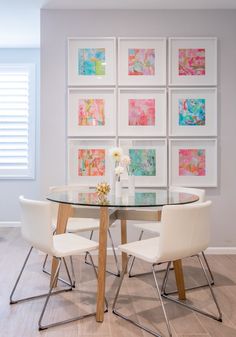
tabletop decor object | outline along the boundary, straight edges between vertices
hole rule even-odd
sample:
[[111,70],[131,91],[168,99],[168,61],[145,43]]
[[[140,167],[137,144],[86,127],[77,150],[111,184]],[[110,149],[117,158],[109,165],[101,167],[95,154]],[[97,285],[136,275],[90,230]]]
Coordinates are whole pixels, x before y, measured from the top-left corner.
[[123,153],[122,149],[119,147],[115,147],[110,150],[110,154],[112,158],[114,161],[114,167],[115,185],[115,196],[118,198],[122,197],[121,196],[122,183],[121,182],[121,175],[124,171],[124,168],[122,167],[120,162],[122,157]]
[[108,193],[109,193],[111,189],[110,190],[110,186],[109,184],[105,182],[100,182],[102,183],[97,184],[96,188],[96,192],[98,196],[100,202],[101,201],[103,204],[108,202],[107,198],[106,197]]
[[133,169],[131,165],[131,160],[130,156],[126,155],[123,155],[122,159],[121,157],[121,162],[122,166],[126,169],[128,176],[128,193],[130,196],[134,196],[135,194],[135,177]]
[[[121,179],[121,175],[124,173],[127,173],[130,177],[132,176],[132,172],[130,164],[131,164],[131,160],[129,156],[127,155],[123,155],[123,151],[122,148],[118,147],[110,150],[110,153],[115,162],[115,166],[114,170],[116,179],[116,184],[115,193],[116,197],[121,197],[122,183]],[[134,190],[134,185],[132,189]],[[132,180],[133,182],[134,184],[134,180]],[[133,192],[132,190],[132,194],[134,194]]]

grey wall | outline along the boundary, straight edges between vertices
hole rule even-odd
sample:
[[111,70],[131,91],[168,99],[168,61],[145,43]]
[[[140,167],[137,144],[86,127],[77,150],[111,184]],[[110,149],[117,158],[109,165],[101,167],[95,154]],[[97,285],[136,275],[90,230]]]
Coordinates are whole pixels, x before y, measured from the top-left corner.
[[4,63],[8,64],[13,63],[31,63],[35,64],[36,72],[36,100],[35,104],[36,112],[36,147],[35,151],[36,155],[36,164],[35,179],[31,179],[27,180],[18,179],[0,180],[0,222],[6,222],[19,221],[20,213],[18,198],[20,194],[33,198],[38,198],[39,194],[39,124],[39,96],[40,78],[39,80],[40,71],[39,67],[40,63],[40,53],[38,48],[11,48],[9,49],[0,49],[0,63]]
[[153,36],[171,37],[176,36],[218,36],[218,91],[219,95],[218,100],[219,111],[218,120],[218,141],[219,145],[218,154],[219,188],[207,189],[207,194],[214,204],[213,211],[212,246],[236,246],[236,208],[235,203],[236,181],[235,177],[236,171],[236,157],[234,147],[236,143],[236,134],[235,130],[236,120],[235,98],[236,94],[236,10],[224,11],[137,11],[133,10],[127,11],[82,11],[42,10],[41,15],[41,140],[40,182],[41,196],[43,197],[50,185],[64,184],[66,175],[66,93],[67,37],[106,36],[142,36],[146,37]]

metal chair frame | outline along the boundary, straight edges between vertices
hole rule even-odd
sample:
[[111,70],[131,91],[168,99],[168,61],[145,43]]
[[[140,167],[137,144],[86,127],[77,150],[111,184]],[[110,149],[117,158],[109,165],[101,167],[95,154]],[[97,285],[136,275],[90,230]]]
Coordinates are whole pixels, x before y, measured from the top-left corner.
[[[13,297],[18,284],[34,247],[31,246],[15,283],[12,291],[10,295],[10,304],[12,305],[21,302],[29,300],[38,299],[36,298],[46,297],[45,303],[44,303],[42,311],[39,318],[38,325],[38,329],[41,330],[60,325],[75,321],[80,320],[86,317],[96,315],[96,312],[89,313],[84,315],[77,316],[70,319],[59,321],[54,323],[46,324],[42,324],[43,319],[49,300],[52,295],[58,294],[63,292],[72,291],[73,285],[69,271],[66,263],[65,258],[55,257],[58,261],[58,265],[50,287],[48,292],[43,294],[38,295],[29,297],[25,297],[20,299],[14,300]],[[64,283],[69,284],[70,288],[56,291],[53,291],[54,286],[57,278]],[[62,262],[63,260],[65,267],[69,282],[58,278]],[[91,263],[93,268],[97,279],[97,272],[95,267],[90,253],[88,253],[91,259]],[[108,311],[108,306],[106,298],[105,301],[105,312]]]
[[[212,297],[217,309],[219,315],[217,316],[210,314],[207,312],[199,309],[194,306],[190,305],[185,302],[181,301],[169,295],[173,294],[178,292],[176,291],[168,292],[167,294],[166,289],[166,287],[168,279],[170,268],[170,261],[168,264],[166,272],[164,277],[162,286],[161,291],[161,295],[165,298],[176,303],[181,305],[187,308],[195,311],[213,319],[222,322],[222,314],[218,303],[215,295],[213,289],[210,278],[207,274],[207,270],[202,260],[202,258],[199,254],[195,255],[193,255],[197,257],[202,270],[211,293]],[[200,287],[198,286],[190,288],[184,290],[186,290],[186,291],[190,290],[194,290]]]
[[[217,316],[210,314],[193,306],[187,304],[174,298],[169,296],[165,291],[168,279],[171,263],[173,261],[169,261],[167,267],[165,275],[163,281],[161,289],[159,288],[156,276],[156,272],[155,267],[162,263],[156,263],[152,264],[152,272],[157,293],[158,297],[160,301],[164,316],[169,336],[172,337],[172,333],[171,331],[170,324],[163,302],[162,297],[184,306],[189,309],[193,310],[206,316],[216,320],[222,322],[222,314],[211,284],[204,265],[199,255],[197,254],[200,265],[202,269],[208,285],[215,304],[218,312]],[[157,337],[162,337],[160,334],[152,330],[136,321],[129,318],[129,317],[124,315],[116,309],[116,305],[121,287],[123,282],[126,268],[122,272],[118,287],[113,304],[112,310],[114,314],[130,322],[140,328]],[[126,267],[127,267],[129,259],[133,256],[130,255]]]

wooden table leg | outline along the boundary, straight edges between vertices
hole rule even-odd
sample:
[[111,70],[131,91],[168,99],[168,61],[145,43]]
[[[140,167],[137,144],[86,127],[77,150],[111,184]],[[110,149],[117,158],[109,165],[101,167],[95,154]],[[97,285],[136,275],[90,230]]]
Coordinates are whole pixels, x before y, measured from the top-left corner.
[[[58,214],[57,221],[56,234],[60,234],[65,233],[68,219],[72,214],[72,209],[71,205],[67,204],[59,204]],[[58,260],[54,258],[53,257],[51,268],[51,278],[50,283],[51,285],[53,280],[58,264]],[[57,279],[54,284],[54,287],[58,286],[57,285]]]
[[107,231],[109,224],[109,211],[107,207],[100,207],[100,216],[99,239],[99,245],[98,268],[98,275],[97,298],[97,302],[96,321],[99,322],[103,322],[104,318],[104,314],[105,294],[105,289],[106,271],[106,267],[107,245]]
[[[121,220],[121,243],[123,244],[127,243],[127,221],[125,220]],[[122,270],[124,270],[124,269],[127,265],[127,254],[122,252]],[[127,272],[127,267],[125,272],[126,274]]]
[[182,266],[182,262],[181,260],[177,260],[173,262],[175,275],[177,288],[178,290],[178,295],[180,300],[185,300],[186,298],[185,288],[184,279],[183,271]]

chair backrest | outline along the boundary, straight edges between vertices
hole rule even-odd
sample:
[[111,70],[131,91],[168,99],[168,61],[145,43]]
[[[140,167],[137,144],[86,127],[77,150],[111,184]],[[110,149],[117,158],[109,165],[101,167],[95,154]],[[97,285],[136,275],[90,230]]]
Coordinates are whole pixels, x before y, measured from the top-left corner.
[[181,187],[171,186],[170,189],[170,191],[177,192],[182,193],[180,192],[187,193],[188,193],[196,195],[200,198],[199,199],[197,202],[204,202],[205,200],[205,190],[203,189],[193,188]]
[[21,207],[21,231],[23,238],[27,241],[34,247],[46,253],[52,254],[53,250],[53,234],[51,228],[51,203],[49,202],[26,199],[22,196],[20,196],[19,199]]
[[202,203],[194,203],[186,205],[174,205],[164,206],[162,212],[162,220],[160,226],[160,239],[159,254],[158,258],[164,261],[172,261],[193,255],[205,250],[209,246],[210,232],[210,213],[211,201],[207,201]]

